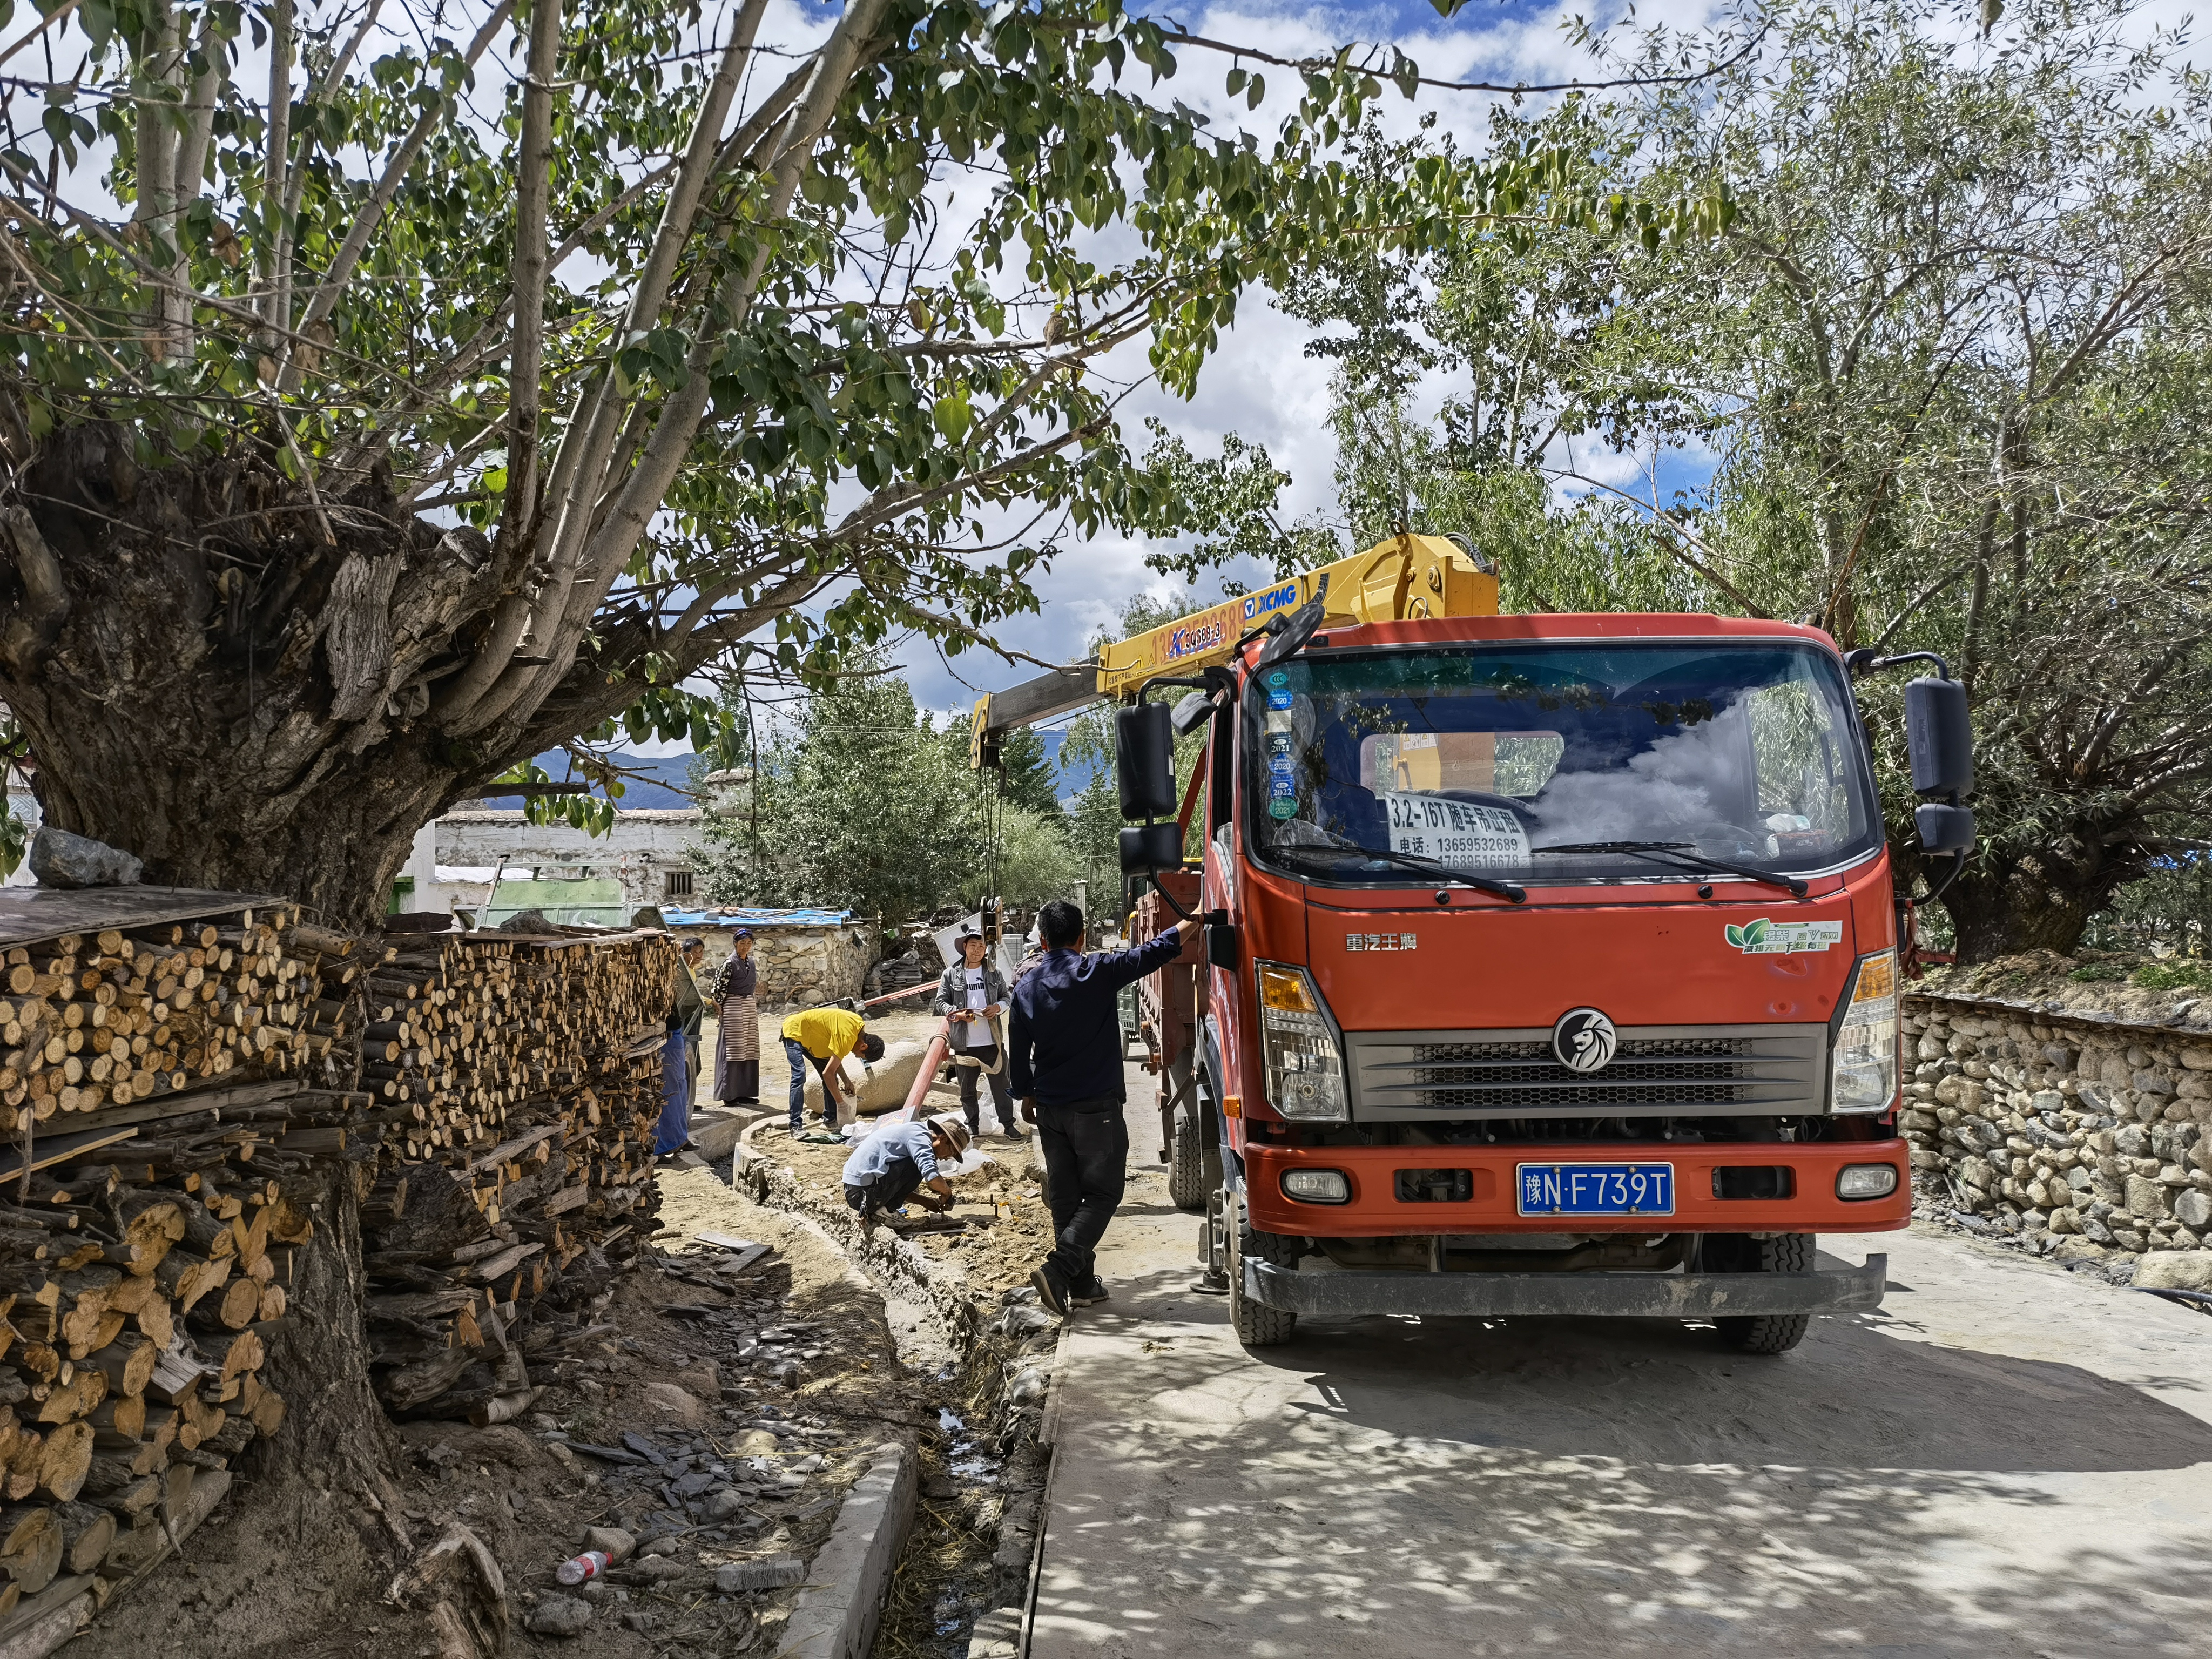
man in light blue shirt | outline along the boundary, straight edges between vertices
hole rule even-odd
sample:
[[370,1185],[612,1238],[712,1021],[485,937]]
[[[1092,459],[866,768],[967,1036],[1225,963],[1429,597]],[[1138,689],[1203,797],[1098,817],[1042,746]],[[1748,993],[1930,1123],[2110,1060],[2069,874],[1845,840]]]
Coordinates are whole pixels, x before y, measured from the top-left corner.
[[939,1172],[940,1164],[957,1163],[970,1141],[966,1124],[958,1115],[949,1114],[930,1120],[888,1123],[872,1132],[858,1144],[842,1170],[846,1201],[867,1225],[879,1212],[896,1211],[911,1200],[935,1211],[951,1207],[951,1185]]

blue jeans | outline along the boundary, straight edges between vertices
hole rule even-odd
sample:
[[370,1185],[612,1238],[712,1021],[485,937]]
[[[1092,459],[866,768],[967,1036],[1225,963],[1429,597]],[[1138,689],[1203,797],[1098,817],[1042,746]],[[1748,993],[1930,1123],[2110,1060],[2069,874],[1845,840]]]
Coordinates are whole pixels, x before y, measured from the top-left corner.
[[688,1040],[681,1030],[669,1032],[663,1052],[663,1102],[657,1128],[655,1152],[664,1156],[678,1150],[689,1138],[689,1120],[691,1089]]
[[836,1119],[836,1104],[826,1079],[827,1060],[811,1055],[799,1041],[786,1036],[782,1040],[791,1076],[788,1106],[790,1131],[796,1135],[804,1127],[804,1087],[807,1066],[811,1063],[823,1080],[824,1126],[834,1127]]

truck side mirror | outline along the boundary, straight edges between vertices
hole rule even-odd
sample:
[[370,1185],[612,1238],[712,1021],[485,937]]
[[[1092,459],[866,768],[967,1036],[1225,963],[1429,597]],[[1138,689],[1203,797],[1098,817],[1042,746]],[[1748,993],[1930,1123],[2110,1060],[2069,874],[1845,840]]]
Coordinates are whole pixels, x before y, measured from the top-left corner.
[[1977,836],[1974,813],[1966,807],[1936,803],[1923,803],[1915,809],[1916,829],[1923,850],[1931,854],[1964,854],[1971,850]]
[[1907,746],[1914,788],[1918,794],[1960,796],[1972,790],[1975,778],[1966,691],[1961,681],[1924,677],[1913,679],[1905,688]]
[[1183,832],[1178,824],[1172,821],[1124,828],[1119,831],[1119,861],[1124,875],[1146,875],[1164,868],[1179,868],[1182,861]]
[[1192,691],[1175,704],[1171,716],[1171,725],[1177,736],[1186,736],[1203,725],[1213,714],[1215,705],[1212,695],[1203,691]]
[[[1176,815],[1178,807],[1174,774],[1174,750],[1170,711],[1164,704],[1143,702],[1115,713],[1115,750],[1119,806],[1124,819],[1147,819]],[[1179,836],[1177,855],[1170,863],[1180,861]]]

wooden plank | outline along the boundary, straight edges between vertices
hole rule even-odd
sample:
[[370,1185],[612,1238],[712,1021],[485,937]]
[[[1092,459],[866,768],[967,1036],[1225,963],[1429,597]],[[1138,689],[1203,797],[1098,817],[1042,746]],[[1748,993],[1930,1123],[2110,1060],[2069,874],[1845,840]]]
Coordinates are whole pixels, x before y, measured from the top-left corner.
[[32,887],[0,889],[0,948],[26,945],[68,933],[94,933],[108,929],[125,929],[281,906],[284,902],[280,896],[137,885],[124,887],[74,890]]
[[[33,1171],[45,1170],[84,1153],[132,1139],[137,1131],[131,1126],[118,1126],[106,1129],[34,1136],[30,1167]],[[0,1149],[0,1178],[20,1174],[25,1168],[21,1144]]]
[[1084,666],[1054,671],[991,696],[987,718],[987,732],[995,735],[1018,726],[1030,725],[1101,702],[1096,667]]
[[84,1113],[60,1114],[49,1122],[65,1122],[71,1130],[97,1130],[118,1126],[143,1124],[166,1118],[212,1110],[239,1109],[270,1103],[302,1091],[302,1082],[296,1077],[228,1088],[176,1091],[149,1101],[120,1107],[107,1107]]
[[497,1165],[514,1159],[542,1142],[562,1135],[567,1126],[563,1123],[556,1122],[541,1126],[516,1139],[499,1145],[477,1158],[467,1166],[466,1175],[473,1176]]

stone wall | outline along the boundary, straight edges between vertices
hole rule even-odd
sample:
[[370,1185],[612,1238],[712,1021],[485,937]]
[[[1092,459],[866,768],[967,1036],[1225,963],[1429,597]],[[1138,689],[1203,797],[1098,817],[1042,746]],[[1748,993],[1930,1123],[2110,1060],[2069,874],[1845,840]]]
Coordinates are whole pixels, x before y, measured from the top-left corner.
[[2212,1033],[2075,1018],[1939,994],[1907,997],[1905,1025],[1908,1084],[1903,1123],[1922,1200],[1978,1216],[2040,1250],[2069,1259],[2199,1249],[2212,1226]]
[[775,927],[755,929],[755,960],[761,973],[757,1001],[763,1010],[809,1006],[848,999],[859,999],[873,957],[866,928],[850,925],[830,927]]

